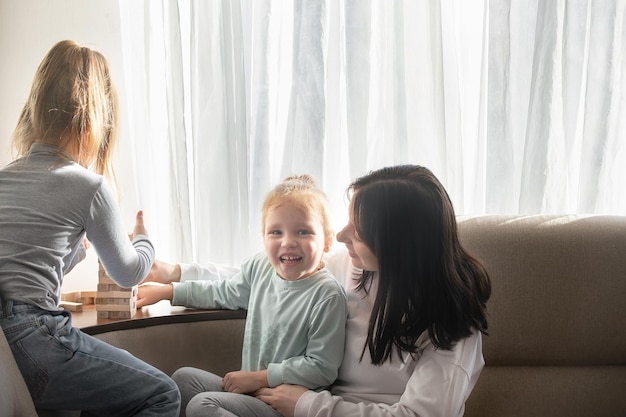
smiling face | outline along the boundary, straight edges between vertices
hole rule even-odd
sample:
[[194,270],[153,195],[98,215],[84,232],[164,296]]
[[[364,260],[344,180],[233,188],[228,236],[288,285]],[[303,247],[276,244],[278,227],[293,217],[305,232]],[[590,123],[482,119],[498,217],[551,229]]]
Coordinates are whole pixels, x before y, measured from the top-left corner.
[[265,217],[264,240],[265,250],[271,263],[281,278],[290,281],[294,281],[308,277],[319,269],[323,253],[328,251],[330,247],[330,242],[325,235],[321,218],[310,210],[304,210],[292,204],[286,202],[269,208]]
[[379,267],[377,257],[363,240],[359,236],[354,223],[352,205],[350,206],[350,217],[349,222],[337,235],[337,240],[345,244],[353,265],[357,268],[374,272],[378,271]]

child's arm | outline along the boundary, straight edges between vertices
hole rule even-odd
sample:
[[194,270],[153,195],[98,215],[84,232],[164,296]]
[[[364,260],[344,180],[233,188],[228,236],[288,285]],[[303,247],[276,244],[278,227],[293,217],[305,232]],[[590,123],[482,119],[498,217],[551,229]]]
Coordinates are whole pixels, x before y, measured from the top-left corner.
[[175,282],[168,285],[145,284],[138,287],[137,308],[156,303],[162,300],[170,300],[173,305],[204,309],[234,309],[247,308],[250,293],[249,284],[241,273],[229,280],[217,281],[190,281],[181,283]]
[[[203,309],[229,309],[234,310],[248,307],[250,292],[250,272],[246,268],[245,272],[240,271],[229,279],[213,280],[181,280],[181,265],[155,261],[151,272],[144,282],[150,281],[170,285],[139,285],[137,305],[138,308],[167,299],[174,305]],[[245,261],[244,266],[251,262]]]

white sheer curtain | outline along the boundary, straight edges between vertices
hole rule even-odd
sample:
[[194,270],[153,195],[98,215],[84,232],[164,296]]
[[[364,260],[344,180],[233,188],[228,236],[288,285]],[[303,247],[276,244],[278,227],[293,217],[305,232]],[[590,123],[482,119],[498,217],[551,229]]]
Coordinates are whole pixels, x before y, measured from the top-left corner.
[[186,262],[208,260],[231,263],[251,254],[252,246],[249,219],[249,164],[244,73],[241,11],[237,1],[147,1],[120,1],[125,73],[125,96],[132,140],[132,148],[136,170],[135,181],[142,207],[159,221],[150,223],[150,233],[157,245],[159,257]]
[[346,220],[345,188],[353,178],[385,165],[411,163],[428,166],[446,185],[458,214],[509,213],[599,213],[626,214],[626,196],[622,183],[626,175],[626,0],[514,0],[391,1],[387,0],[234,0],[120,1],[125,67],[123,91],[133,138],[137,186],[144,209],[158,213],[159,225],[150,227],[161,257],[185,261],[239,262],[260,248],[260,206],[265,193],[288,173],[313,173],[331,200],[337,229]]
[[620,0],[561,0],[557,1],[490,1],[488,26],[489,31],[486,104],[487,152],[486,210],[525,213],[556,212],[626,214],[626,195],[622,184],[626,175],[626,1]]

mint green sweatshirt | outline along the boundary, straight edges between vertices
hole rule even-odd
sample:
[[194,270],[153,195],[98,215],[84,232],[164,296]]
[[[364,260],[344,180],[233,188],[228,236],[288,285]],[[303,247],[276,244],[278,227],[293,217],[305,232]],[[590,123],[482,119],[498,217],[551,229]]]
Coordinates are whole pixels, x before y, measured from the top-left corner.
[[328,386],[334,382],[344,354],[345,326],[347,315],[346,295],[344,290],[325,267],[310,277],[296,281],[286,281],[278,276],[263,252],[243,263],[241,272],[231,279],[214,281],[190,281],[175,283],[172,304],[198,308],[247,309],[242,358],[242,371],[255,371],[267,369],[269,387],[284,383],[301,385],[313,389]]

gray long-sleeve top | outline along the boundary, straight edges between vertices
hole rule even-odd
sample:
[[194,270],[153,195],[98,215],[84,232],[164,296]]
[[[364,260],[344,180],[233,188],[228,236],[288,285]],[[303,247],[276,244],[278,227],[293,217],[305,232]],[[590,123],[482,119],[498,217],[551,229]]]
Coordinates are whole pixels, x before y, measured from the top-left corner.
[[0,298],[32,304],[47,310],[57,311],[64,274],[70,271],[74,265],[84,258],[83,239],[85,235],[93,246],[108,275],[121,286],[130,287],[140,282],[149,272],[155,255],[153,246],[147,236],[139,235],[131,242],[125,229],[114,192],[104,178],[67,159],[58,157],[52,145],[35,144],[27,155],[12,162],[0,171]]

